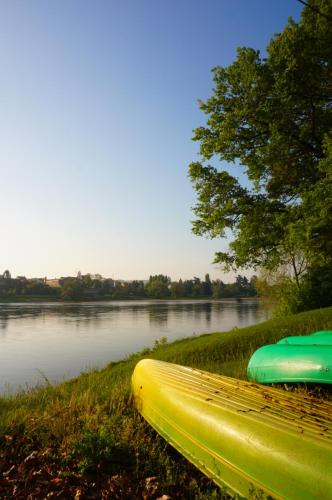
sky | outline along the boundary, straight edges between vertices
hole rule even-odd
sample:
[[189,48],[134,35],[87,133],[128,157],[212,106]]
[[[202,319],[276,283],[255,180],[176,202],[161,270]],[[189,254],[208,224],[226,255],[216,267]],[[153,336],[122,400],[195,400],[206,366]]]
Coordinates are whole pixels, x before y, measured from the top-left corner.
[[[198,144],[192,141],[193,130],[207,119],[196,102],[208,98],[212,91],[211,69],[216,66],[227,66],[235,59],[237,47],[246,46],[264,51],[272,36],[283,30],[290,15],[297,21],[303,6],[296,0],[50,0],[1,0],[0,5],[0,105],[0,228],[1,232],[0,273],[7,269],[14,275],[51,278],[82,273],[97,273],[116,279],[145,279],[154,274],[166,274],[173,279],[209,276],[229,281],[234,278],[212,264],[214,253],[227,248],[227,240],[210,240],[193,235],[191,231],[195,194],[188,177],[188,164],[199,159]],[[240,167],[225,166],[243,181]]]

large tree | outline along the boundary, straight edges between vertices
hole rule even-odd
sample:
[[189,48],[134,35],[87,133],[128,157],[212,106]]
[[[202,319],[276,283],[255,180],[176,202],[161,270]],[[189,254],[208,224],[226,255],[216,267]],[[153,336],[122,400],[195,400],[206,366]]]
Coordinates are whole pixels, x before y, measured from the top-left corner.
[[[215,262],[221,263],[227,268],[248,266],[275,269],[279,266],[289,266],[298,285],[310,268],[320,265],[331,266],[332,248],[332,85],[332,0],[309,0],[298,24],[290,19],[283,32],[275,36],[268,45],[266,57],[262,57],[258,51],[251,48],[239,48],[235,61],[229,67],[216,67],[213,71],[214,88],[212,96],[205,102],[200,102],[200,107],[208,117],[206,126],[195,129],[194,139],[200,143],[201,161],[190,164],[189,174],[197,193],[197,203],[193,210],[197,217],[193,224],[194,233],[214,238],[228,236],[230,230],[233,235],[228,251],[216,253]],[[245,171],[249,182],[241,185],[237,178],[216,165],[217,160],[234,163]]]

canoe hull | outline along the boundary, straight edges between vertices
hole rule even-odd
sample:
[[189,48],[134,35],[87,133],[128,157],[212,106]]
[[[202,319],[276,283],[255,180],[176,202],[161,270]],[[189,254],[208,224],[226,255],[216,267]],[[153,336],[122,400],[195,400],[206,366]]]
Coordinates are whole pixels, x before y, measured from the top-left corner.
[[[301,400],[301,411],[296,411],[298,399],[294,403],[294,395],[234,379],[154,360],[143,360],[136,366],[132,379],[132,388],[136,406],[145,419],[170,443],[207,475],[230,494],[246,498],[264,493],[274,498],[327,498],[326,491],[332,498],[332,479],[329,473],[332,460],[332,424],[324,421],[327,414],[332,411],[332,404],[328,407],[308,405],[308,418],[310,422],[306,428],[305,417],[306,402]],[[322,413],[320,417],[325,426],[325,435],[316,423],[312,429],[312,411]]]
[[266,384],[284,382],[298,382],[319,383],[332,384],[332,345],[308,345],[282,344],[281,343],[261,347],[252,355],[247,368],[248,379],[260,383]]
[[318,331],[311,334],[311,336],[317,336],[315,335],[320,336],[324,335],[327,336],[332,335],[332,330],[321,330],[323,331]]
[[307,345],[332,345],[332,335],[320,334],[321,335],[315,334],[317,335],[301,336],[294,336],[286,337],[278,341],[277,344],[284,344]]

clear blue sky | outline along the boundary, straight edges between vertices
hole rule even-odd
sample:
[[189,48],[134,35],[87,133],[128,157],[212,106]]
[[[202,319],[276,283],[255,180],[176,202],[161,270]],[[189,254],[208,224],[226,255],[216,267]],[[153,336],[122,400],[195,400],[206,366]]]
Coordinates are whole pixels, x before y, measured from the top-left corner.
[[249,46],[263,51],[272,35],[282,30],[290,15],[297,21],[303,6],[295,0],[88,0],[3,0],[0,4],[0,101],[0,173],[1,177],[0,212],[1,243],[0,248],[0,273],[8,268],[15,275],[58,277],[62,275],[72,275],[79,270],[122,279],[146,279],[150,274],[163,273],[175,279],[209,275],[228,280],[212,263],[214,252],[225,247],[225,241],[201,239],[191,234],[192,207],[195,203],[195,196],[187,175],[188,164],[197,158],[198,145],[191,141],[193,129],[204,122],[205,118],[197,104],[197,98],[206,99],[212,90],[211,68],[217,65],[228,65],[234,60],[237,46]]

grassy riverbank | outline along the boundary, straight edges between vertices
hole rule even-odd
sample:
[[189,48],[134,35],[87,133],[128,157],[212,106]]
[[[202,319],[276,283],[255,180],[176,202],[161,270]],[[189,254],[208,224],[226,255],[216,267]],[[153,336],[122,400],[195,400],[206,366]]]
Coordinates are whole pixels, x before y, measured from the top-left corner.
[[133,355],[126,360],[108,365],[104,369],[83,374],[77,378],[56,386],[47,383],[44,387],[14,396],[0,399],[0,498],[27,498],[30,493],[32,498],[45,498],[48,493],[50,498],[157,498],[163,494],[176,498],[222,498],[221,492],[167,444],[149,427],[132,406],[130,391],[130,379],[133,368],[139,359],[149,357],[191,366],[234,377],[245,378],[247,363],[252,352],[261,345],[274,342],[287,335],[307,334],[320,329],[332,329],[332,307],[300,314],[221,334],[217,333],[181,340]]

